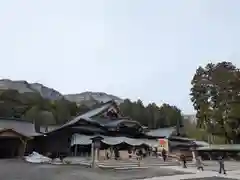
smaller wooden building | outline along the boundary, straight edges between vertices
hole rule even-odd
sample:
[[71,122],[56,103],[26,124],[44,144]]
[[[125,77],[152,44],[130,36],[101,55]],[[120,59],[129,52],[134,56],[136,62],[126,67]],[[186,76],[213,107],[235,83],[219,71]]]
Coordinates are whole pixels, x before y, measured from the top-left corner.
[[203,159],[208,160],[216,160],[220,157],[218,156],[224,156],[224,159],[229,160],[235,160],[239,161],[240,159],[240,145],[238,144],[216,144],[214,145],[210,145],[196,148],[196,151]]
[[32,144],[34,137],[43,135],[38,133],[35,130],[34,124],[22,120],[16,119],[11,119],[1,118],[0,121],[0,158],[9,158],[20,157],[22,156],[29,151],[32,151],[33,149],[30,144]]
[[9,158],[14,157],[23,156],[25,151],[27,142],[29,139],[30,138],[23,135],[11,129],[3,129],[1,130],[0,131],[0,158]]
[[200,142],[195,140],[196,139],[192,139],[184,137],[183,138],[184,132],[181,128],[178,130],[179,134],[177,132],[177,128],[175,127],[171,127],[169,128],[161,128],[153,130],[151,130],[147,133],[148,135],[159,139],[159,150],[161,151],[162,148],[166,149],[172,156],[180,156],[180,154],[185,154],[185,155],[189,161],[195,158],[196,154],[196,153],[195,149],[198,147],[208,146],[208,144],[204,142]]

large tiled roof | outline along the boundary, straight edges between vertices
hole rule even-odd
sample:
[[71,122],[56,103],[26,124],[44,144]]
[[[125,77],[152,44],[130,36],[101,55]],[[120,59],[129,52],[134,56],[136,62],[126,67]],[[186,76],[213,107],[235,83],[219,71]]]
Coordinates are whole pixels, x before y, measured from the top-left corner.
[[74,134],[71,140],[71,145],[75,145],[77,144],[84,145],[88,145],[92,143],[92,139],[96,137],[100,137],[102,142],[105,144],[112,145],[117,145],[123,143],[125,143],[134,146],[139,146],[144,144],[150,146],[154,146],[158,144],[158,141],[151,140],[145,139],[140,139],[132,138],[121,136],[114,136],[116,137],[108,136],[104,136],[102,135],[98,136],[94,135],[90,136],[79,134]]
[[206,151],[212,151],[216,150],[227,151],[239,151],[240,149],[240,144],[226,144],[218,145],[214,144],[216,145],[210,145],[202,147],[198,147],[197,150]]
[[147,133],[148,136],[159,137],[163,137],[167,138],[171,136],[176,130],[176,129],[175,127],[171,127],[169,128],[162,128],[151,130],[148,132]]
[[208,143],[204,141],[197,141],[195,140],[194,142],[197,146],[202,147],[209,146],[209,143]]
[[41,125],[40,128],[40,132],[42,133],[46,133],[50,131],[52,131],[60,127],[60,125]]
[[95,116],[103,112],[112,106],[114,102],[112,101],[110,101],[105,103],[100,107],[96,108],[85,113],[76,117],[70,121],[69,121],[62,126],[60,128],[68,126],[74,124],[80,120],[82,119],[91,121],[91,117]]
[[[138,122],[134,121],[129,120],[131,119],[125,118],[111,119],[95,117],[98,115],[108,110],[108,109],[117,104],[113,101],[110,101],[105,103],[99,107],[89,111],[83,114],[76,117],[70,121],[69,121],[63,125],[53,130],[54,131],[58,130],[63,128],[74,124],[81,120],[88,122],[91,124],[94,124],[101,127],[112,128],[116,127],[120,124],[127,123],[132,123],[141,126]],[[51,131],[50,131],[48,132],[53,132]]]
[[15,119],[0,118],[0,129],[11,129],[25,136],[29,137],[38,136],[42,134],[37,133],[35,130],[34,124],[32,123],[21,120]]
[[141,126],[138,122],[130,120],[131,119],[125,118],[120,118],[116,119],[112,120],[114,119],[98,118],[92,118],[87,121],[89,121],[93,122],[103,127],[116,127],[121,124],[126,124],[126,123],[130,124],[137,125]]
[[174,141],[170,140],[169,143],[169,144],[171,147],[175,147],[182,146],[189,147],[193,146],[192,142],[188,142],[184,141],[185,142],[179,141]]

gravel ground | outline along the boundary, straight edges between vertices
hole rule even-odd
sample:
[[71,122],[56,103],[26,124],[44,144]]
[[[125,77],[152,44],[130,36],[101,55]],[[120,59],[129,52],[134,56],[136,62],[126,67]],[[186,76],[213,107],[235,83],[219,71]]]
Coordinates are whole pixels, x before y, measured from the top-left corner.
[[200,178],[188,179],[185,180],[238,180],[236,179],[227,178],[219,177],[206,177],[204,178]]
[[159,176],[168,176],[180,174],[187,174],[182,172],[172,170],[156,168],[141,169],[129,170],[107,170],[95,169],[87,168],[79,166],[63,165],[58,165],[36,164],[32,164],[19,160],[0,160],[0,179],[3,180],[62,180],[127,180],[149,178]]

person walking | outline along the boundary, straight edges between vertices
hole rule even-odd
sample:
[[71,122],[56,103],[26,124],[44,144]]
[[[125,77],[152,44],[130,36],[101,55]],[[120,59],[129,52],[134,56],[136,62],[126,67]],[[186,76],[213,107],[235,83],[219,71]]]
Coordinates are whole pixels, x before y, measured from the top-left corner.
[[218,160],[219,164],[219,173],[220,175],[223,171],[224,174],[226,174],[226,172],[224,164],[224,157],[223,156],[219,156]]
[[183,164],[183,168],[187,168],[186,163],[186,156],[183,154],[181,154],[180,159],[181,160]]
[[158,157],[158,148],[156,146],[154,149],[154,153],[156,157],[157,159]]
[[197,170],[198,170],[202,169],[200,170],[204,171],[203,164],[200,156],[199,155],[196,159],[196,164]]
[[166,158],[167,154],[166,156],[167,153],[164,147],[162,150],[162,157],[165,163],[166,159]]

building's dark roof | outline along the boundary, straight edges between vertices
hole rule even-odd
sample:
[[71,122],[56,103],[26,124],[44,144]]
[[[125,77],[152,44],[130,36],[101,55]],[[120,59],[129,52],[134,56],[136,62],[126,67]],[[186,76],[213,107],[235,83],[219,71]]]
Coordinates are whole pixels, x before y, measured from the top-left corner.
[[113,119],[96,118],[95,118],[91,118],[91,122],[93,122],[93,121],[99,124],[100,126],[105,127],[115,127],[113,128],[117,127],[122,124],[129,124],[141,126],[138,122],[134,121],[131,120],[127,118]]
[[224,144],[220,145],[211,145],[202,147],[198,147],[197,150],[202,151],[240,151],[240,144]]
[[121,124],[128,123],[133,123],[133,124],[141,126],[138,122],[134,121],[132,121],[129,119],[128,118],[114,119],[101,118],[97,117],[96,116],[106,111],[111,107],[116,105],[117,104],[113,101],[110,101],[103,104],[99,107],[89,111],[83,114],[76,117],[70,121],[61,126],[50,131],[49,132],[55,131],[63,128],[74,124],[81,120],[84,121],[88,122],[91,124],[105,128],[105,127],[107,128],[114,127],[114,128]]
[[120,125],[121,124],[127,124],[125,123],[129,124],[131,123],[131,124],[135,125],[139,125],[140,127],[140,124],[138,122],[125,119],[119,119],[115,120],[112,120],[112,121],[105,124],[103,125],[106,127],[116,127]]
[[90,126],[75,126],[71,128],[74,128],[72,129],[80,130],[82,132],[88,132],[93,133],[94,131],[94,134],[104,134],[105,132],[102,128]]
[[186,146],[193,147],[207,147],[210,145],[207,142],[203,141],[197,141],[193,139],[181,137],[172,136],[174,137],[170,137],[169,140],[169,142],[170,146],[175,147],[179,146],[183,146],[188,147]]
[[176,129],[175,127],[171,127],[169,128],[162,128],[151,130],[145,134],[149,135],[147,136],[159,137],[163,137],[167,138],[171,136],[176,130]]
[[177,136],[172,135],[170,138],[171,140],[182,141],[189,142],[193,142],[196,140],[194,139],[185,137]]
[[197,146],[202,147],[210,146],[208,145],[210,144],[204,141],[199,141],[195,140],[194,142]]
[[25,136],[29,137],[38,136],[42,134],[37,133],[35,130],[34,124],[30,122],[28,122],[18,119],[14,119],[0,118],[0,128],[3,129],[11,129]]
[[105,111],[111,107],[111,106],[115,104],[115,102],[114,101],[111,101],[104,103],[102,106],[95,109],[89,111],[85,113],[80,115],[69,121],[63,125],[58,128],[57,128],[52,131],[58,130],[71,125],[76,123],[81,120],[90,121],[88,122],[94,121],[96,120],[92,120],[91,117],[95,116]]
[[192,147],[194,144],[192,142],[188,142],[184,141],[185,142],[181,141],[174,141],[170,140],[169,142],[169,146],[174,147],[182,147],[180,146],[185,147]]
[[40,128],[40,132],[42,133],[46,133],[50,131],[52,131],[60,127],[60,125],[41,125]]
[[26,136],[23,134],[19,133],[16,131],[12,129],[0,128],[0,134],[5,132],[9,132],[9,131],[19,135],[19,136],[28,137],[30,136]]

